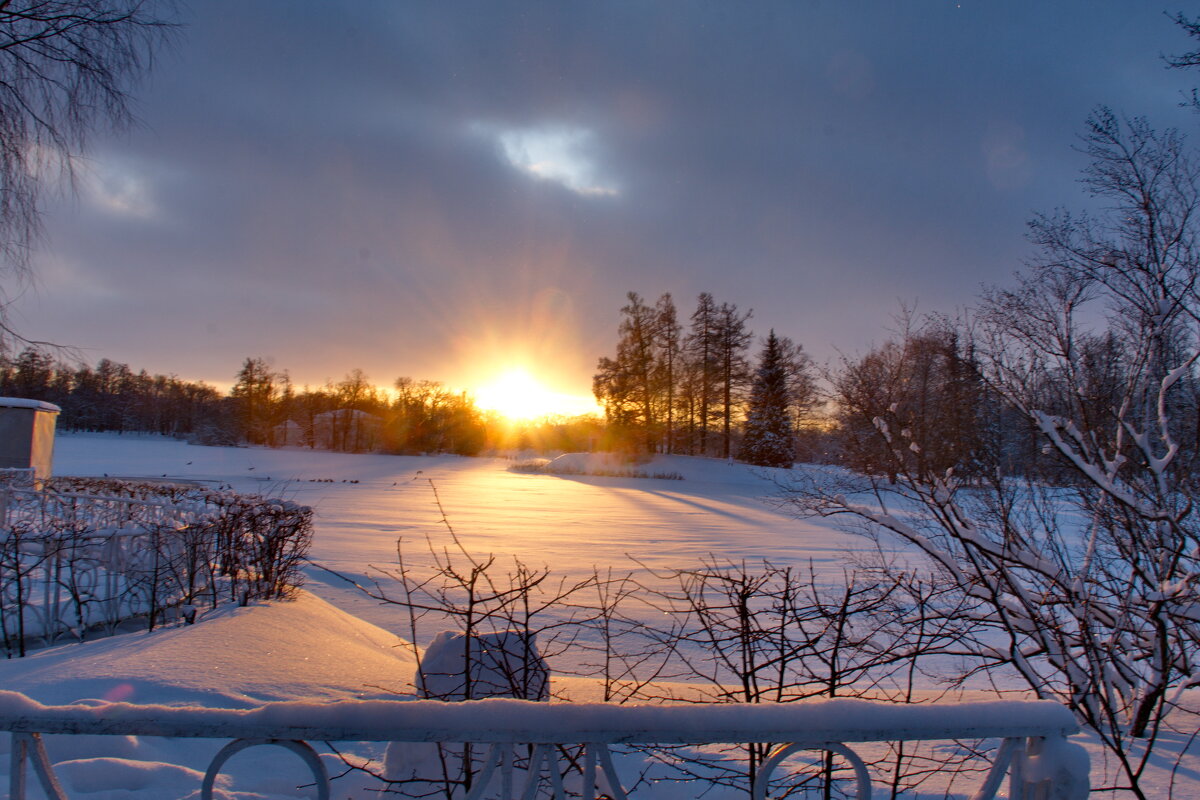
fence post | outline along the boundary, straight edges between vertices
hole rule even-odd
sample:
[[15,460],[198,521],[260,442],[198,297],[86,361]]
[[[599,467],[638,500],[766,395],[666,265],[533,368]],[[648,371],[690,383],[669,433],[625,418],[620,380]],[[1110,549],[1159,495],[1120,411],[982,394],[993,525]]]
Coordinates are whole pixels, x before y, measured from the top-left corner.
[[25,766],[27,760],[31,760],[43,791],[49,800],[68,800],[65,792],[57,779],[49,760],[40,734],[12,732],[10,771],[10,800],[26,800],[26,781]]

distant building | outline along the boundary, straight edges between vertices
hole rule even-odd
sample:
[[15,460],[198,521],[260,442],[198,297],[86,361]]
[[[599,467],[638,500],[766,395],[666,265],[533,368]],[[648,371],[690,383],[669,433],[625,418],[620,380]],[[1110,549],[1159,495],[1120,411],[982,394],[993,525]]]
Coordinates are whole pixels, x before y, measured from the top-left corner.
[[51,475],[54,440],[57,416],[61,412],[59,407],[47,402],[21,398],[0,398],[0,468],[12,470],[33,470],[36,481],[48,479]]
[[290,419],[272,429],[272,441],[275,446],[306,446],[310,443],[301,424]]

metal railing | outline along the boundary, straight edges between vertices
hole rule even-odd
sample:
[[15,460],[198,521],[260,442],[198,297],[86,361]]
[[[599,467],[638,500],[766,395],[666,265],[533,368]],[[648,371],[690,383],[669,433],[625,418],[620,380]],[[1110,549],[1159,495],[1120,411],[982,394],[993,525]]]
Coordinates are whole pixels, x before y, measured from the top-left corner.
[[130,620],[143,619],[151,629],[166,619],[193,619],[200,605],[215,607],[221,597],[242,602],[252,598],[277,596],[290,587],[311,535],[311,510],[285,501],[204,491],[159,499],[18,489],[0,483],[0,645],[5,656],[24,656],[28,647],[48,645],[64,637],[83,639],[92,631],[111,633]]
[[85,524],[94,529],[127,527],[132,524],[179,528],[202,519],[208,510],[203,503],[194,501],[174,502],[156,501],[137,498],[43,491],[27,488],[0,486],[0,526],[23,525],[35,528],[53,524]]
[[[871,798],[871,778],[864,760],[848,745],[879,742],[1001,739],[991,766],[971,800],[992,800],[1007,775],[1010,800],[1086,800],[1088,793],[1088,754],[1065,737],[1079,730],[1069,710],[1049,701],[942,705],[897,705],[850,699],[798,704],[617,706],[494,699],[452,703],[432,700],[269,703],[251,710],[196,709],[116,703],[92,706],[43,706],[18,693],[0,692],[0,729],[13,733],[9,798],[26,799],[26,765],[30,762],[45,795],[53,800],[66,799],[40,739],[43,734],[166,736],[233,740],[214,757],[203,779],[201,798],[211,800],[216,779],[230,756],[249,747],[271,744],[296,752],[310,768],[319,799],[331,798],[330,777],[310,741],[472,742],[490,746],[465,800],[479,800],[498,779],[503,797],[530,800],[544,794],[566,800],[560,746],[583,744],[579,798],[597,800],[599,775],[607,785],[604,793],[616,800],[628,800],[609,749],[614,745],[698,745],[722,743],[779,743],[758,772],[752,788],[754,800],[767,799],[771,781],[790,756],[804,749],[838,754],[852,767],[857,800]],[[523,787],[513,785],[513,746],[530,746]]]

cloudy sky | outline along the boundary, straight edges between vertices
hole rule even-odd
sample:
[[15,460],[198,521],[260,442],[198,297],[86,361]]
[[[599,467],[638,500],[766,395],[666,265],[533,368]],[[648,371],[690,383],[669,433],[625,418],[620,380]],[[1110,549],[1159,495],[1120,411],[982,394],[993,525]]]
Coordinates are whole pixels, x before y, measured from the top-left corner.
[[1033,211],[1084,204],[1076,179],[1084,159],[1071,149],[1089,111],[1100,104],[1200,135],[1200,117],[1178,107],[1184,89],[1200,83],[1200,75],[1167,70],[1160,56],[1190,48],[1155,0],[802,0],[783,2],[326,2],[206,0],[181,8],[182,35],[137,91],[138,129],[97,139],[77,196],[48,207],[38,286],[21,297],[14,320],[23,332],[158,372],[228,384],[246,356],[265,356],[300,384],[322,384],[358,367],[382,386],[403,375],[474,387],[512,363],[524,362],[559,391],[587,395],[597,356],[611,353],[624,293],[673,294],[685,318],[702,290],[753,312],[753,329],[790,335],[821,360],[882,341],[901,302],[946,312],[970,303],[983,283],[1004,282],[1030,253],[1023,233]]

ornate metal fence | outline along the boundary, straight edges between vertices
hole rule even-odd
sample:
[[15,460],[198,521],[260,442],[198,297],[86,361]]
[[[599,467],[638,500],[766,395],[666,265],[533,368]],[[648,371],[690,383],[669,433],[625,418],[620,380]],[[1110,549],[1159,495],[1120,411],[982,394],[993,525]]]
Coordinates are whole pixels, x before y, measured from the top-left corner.
[[[216,779],[228,758],[246,747],[274,744],[298,753],[310,769],[320,799],[332,796],[328,771],[308,741],[474,742],[488,745],[482,767],[464,800],[478,800],[490,793],[527,800],[543,796],[596,800],[601,792],[617,800],[628,800],[611,749],[613,745],[698,745],[720,743],[778,743],[753,782],[753,800],[765,800],[792,754],[804,750],[832,752],[846,761],[853,770],[854,795],[860,800],[871,798],[871,775],[864,761],[850,745],[875,742],[1000,739],[993,762],[972,800],[992,800],[1007,776],[1010,800],[1086,800],[1089,789],[1087,752],[1065,738],[1078,730],[1069,710],[1051,702],[1006,702],[932,706],[893,705],[851,700],[779,705],[653,706],[551,703],[496,699],[450,703],[439,701],[345,701],[331,704],[273,703],[251,710],[188,709],[123,704],[45,707],[19,694],[0,691],[0,729],[13,732],[9,798],[26,800],[26,764],[31,762],[43,792],[54,800],[67,798],[41,745],[41,734],[129,735],[232,739],[212,760],[203,781],[201,797],[211,800]],[[561,755],[565,745],[582,746],[582,756],[568,763]],[[513,769],[517,744],[527,756],[522,770]],[[568,793],[563,780],[571,772],[578,789]]]
[[196,489],[190,492],[170,488],[163,499],[23,489],[0,485],[0,639],[8,656],[24,655],[28,645],[49,644],[63,638],[84,638],[89,631],[113,632],[123,621],[143,619],[151,629],[167,618],[192,618],[200,606],[215,606],[221,598],[243,602],[250,598],[282,596],[294,585],[311,536],[311,509],[283,501]]

